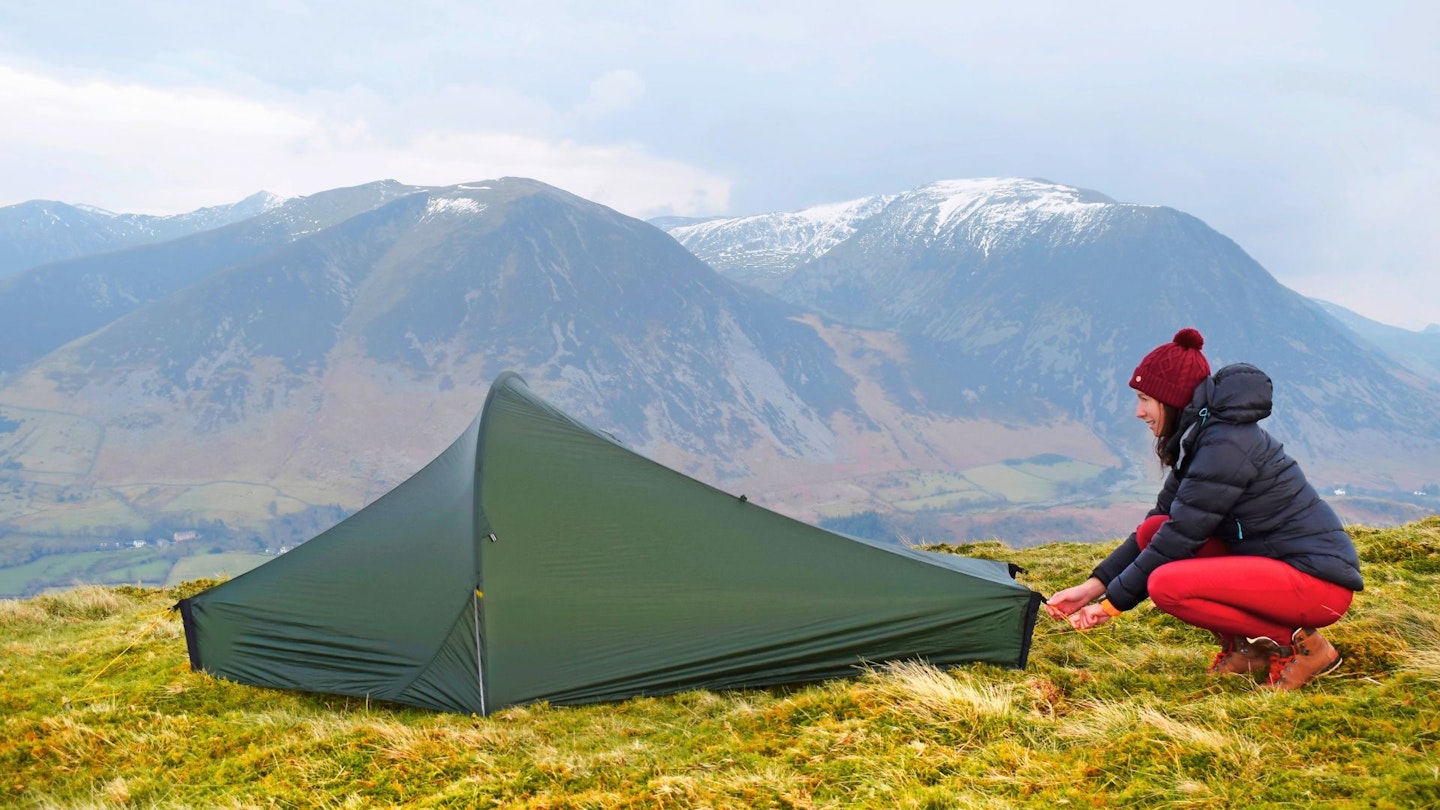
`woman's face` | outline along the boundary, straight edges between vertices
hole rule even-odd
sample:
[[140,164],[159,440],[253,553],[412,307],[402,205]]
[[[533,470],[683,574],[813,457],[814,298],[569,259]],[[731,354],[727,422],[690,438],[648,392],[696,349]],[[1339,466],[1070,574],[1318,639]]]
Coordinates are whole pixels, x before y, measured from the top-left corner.
[[1142,392],[1137,392],[1138,403],[1135,416],[1144,421],[1148,425],[1153,436],[1159,437],[1164,429],[1164,409],[1162,403]]

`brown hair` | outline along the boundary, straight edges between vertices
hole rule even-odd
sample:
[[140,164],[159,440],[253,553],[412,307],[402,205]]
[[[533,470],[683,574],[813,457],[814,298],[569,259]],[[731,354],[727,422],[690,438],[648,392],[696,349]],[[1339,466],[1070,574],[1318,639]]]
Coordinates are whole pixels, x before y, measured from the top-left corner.
[[1155,441],[1155,451],[1164,468],[1172,467],[1179,458],[1170,449],[1171,440],[1179,428],[1180,410],[1174,406],[1162,402],[1162,429]]

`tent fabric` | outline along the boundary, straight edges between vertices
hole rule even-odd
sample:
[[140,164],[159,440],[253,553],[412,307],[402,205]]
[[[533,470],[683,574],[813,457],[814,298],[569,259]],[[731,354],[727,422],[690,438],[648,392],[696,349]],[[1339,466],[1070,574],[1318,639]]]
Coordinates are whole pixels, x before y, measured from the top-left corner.
[[1007,563],[921,551],[833,533],[775,513],[655,463],[551,406],[509,371],[495,381],[480,417],[438,458],[383,497],[282,557],[180,602],[192,668],[253,685],[364,697],[441,710],[483,715],[524,703],[576,704],[692,690],[751,687],[855,675],[859,664],[918,657],[939,665],[984,662],[1023,669],[1041,596],[1015,582]]

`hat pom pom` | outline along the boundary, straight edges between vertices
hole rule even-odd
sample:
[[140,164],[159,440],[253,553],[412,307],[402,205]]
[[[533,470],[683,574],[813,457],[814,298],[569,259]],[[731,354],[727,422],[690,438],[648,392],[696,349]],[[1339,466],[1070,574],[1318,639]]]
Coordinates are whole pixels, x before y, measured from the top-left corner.
[[1186,327],[1175,334],[1173,342],[1183,348],[1187,349],[1200,350],[1204,344],[1204,340],[1200,332],[1193,328]]

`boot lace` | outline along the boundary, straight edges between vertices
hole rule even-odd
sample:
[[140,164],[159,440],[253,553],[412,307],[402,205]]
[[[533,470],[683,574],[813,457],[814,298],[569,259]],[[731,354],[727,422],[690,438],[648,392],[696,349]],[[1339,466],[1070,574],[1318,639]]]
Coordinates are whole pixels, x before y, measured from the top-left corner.
[[1296,659],[1296,655],[1285,656],[1280,655],[1270,657],[1269,676],[1268,674],[1267,683],[1274,684],[1282,680],[1292,664]]
[[1226,650],[1221,650],[1215,654],[1213,661],[1209,668],[1209,672],[1213,673],[1218,672],[1220,668],[1228,659],[1232,653]]

